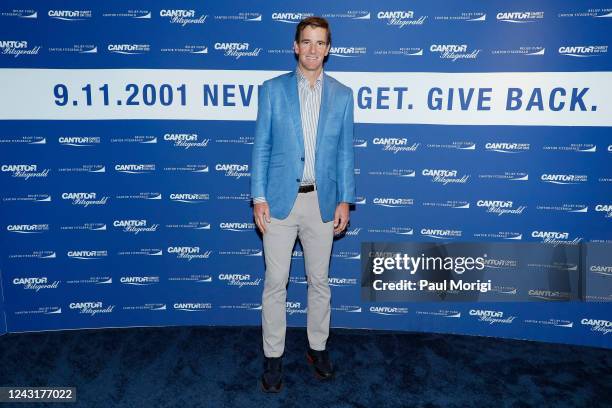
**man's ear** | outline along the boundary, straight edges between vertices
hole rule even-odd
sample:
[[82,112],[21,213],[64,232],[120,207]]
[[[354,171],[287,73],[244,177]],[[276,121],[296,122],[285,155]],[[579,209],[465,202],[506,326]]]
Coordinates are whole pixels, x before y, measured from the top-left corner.
[[295,54],[299,54],[299,49],[298,45],[296,41],[294,41],[293,44],[293,49]]

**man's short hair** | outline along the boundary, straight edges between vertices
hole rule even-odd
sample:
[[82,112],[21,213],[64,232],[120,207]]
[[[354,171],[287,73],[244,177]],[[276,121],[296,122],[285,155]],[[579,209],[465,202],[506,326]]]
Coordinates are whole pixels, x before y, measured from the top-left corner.
[[298,24],[296,28],[295,37],[295,42],[299,44],[301,34],[304,29],[309,26],[312,27],[316,27],[326,29],[327,33],[327,43],[331,45],[331,32],[328,21],[324,17],[312,16],[301,20]]

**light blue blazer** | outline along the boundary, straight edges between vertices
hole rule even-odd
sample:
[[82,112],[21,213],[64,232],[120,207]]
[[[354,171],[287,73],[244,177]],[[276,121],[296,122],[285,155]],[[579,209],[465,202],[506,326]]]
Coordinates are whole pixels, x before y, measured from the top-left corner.
[[[278,219],[284,219],[289,215],[296,199],[304,168],[304,142],[302,129],[296,72],[294,71],[265,81],[259,89],[258,108],[251,171],[251,197],[265,197],[269,205],[271,216]],[[333,220],[336,206],[339,202],[353,203],[355,195],[353,139],[353,94],[351,89],[324,73],[320,112],[316,139],[315,162],[315,175],[320,211],[323,223]]]

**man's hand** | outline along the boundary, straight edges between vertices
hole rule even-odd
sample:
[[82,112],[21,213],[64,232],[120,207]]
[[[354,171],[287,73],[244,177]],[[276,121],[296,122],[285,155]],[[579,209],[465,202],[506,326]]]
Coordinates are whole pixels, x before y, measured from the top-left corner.
[[259,230],[264,234],[266,230],[266,223],[271,223],[269,206],[267,202],[259,203],[254,204],[254,216],[255,222]]
[[349,203],[339,203],[335,211],[334,220],[334,234],[336,235],[343,231],[346,228],[349,221]]

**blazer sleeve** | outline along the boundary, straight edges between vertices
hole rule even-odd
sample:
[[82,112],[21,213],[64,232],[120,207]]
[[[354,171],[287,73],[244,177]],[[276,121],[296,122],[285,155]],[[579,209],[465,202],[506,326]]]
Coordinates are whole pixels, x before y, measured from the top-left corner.
[[272,111],[271,107],[268,82],[264,82],[259,88],[258,95],[258,109],[255,130],[254,144],[252,153],[251,182],[251,198],[257,197],[265,198],[267,187],[267,177],[269,161],[271,149],[271,125]]
[[347,101],[344,112],[342,130],[339,143],[337,162],[338,164],[337,168],[338,174],[337,173],[338,202],[354,203],[355,199],[354,162],[353,142],[354,128],[354,116],[353,112],[354,108],[353,91],[349,87]]

